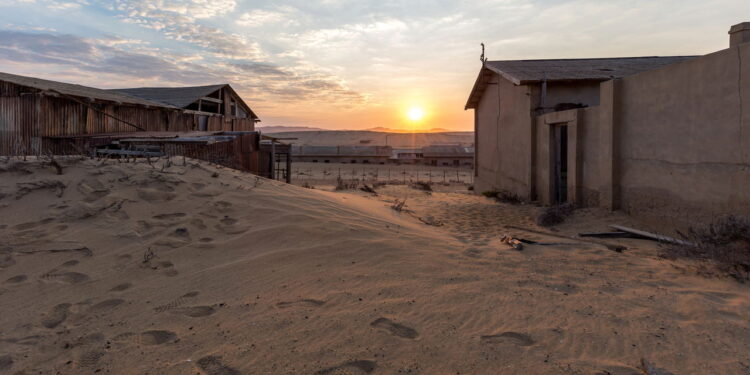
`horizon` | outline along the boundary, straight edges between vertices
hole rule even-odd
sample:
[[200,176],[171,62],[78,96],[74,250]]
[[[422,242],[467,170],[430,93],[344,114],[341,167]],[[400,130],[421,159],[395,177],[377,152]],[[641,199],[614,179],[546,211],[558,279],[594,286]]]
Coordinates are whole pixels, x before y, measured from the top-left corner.
[[579,0],[575,1],[487,0],[469,5],[459,2],[357,2],[342,0],[259,2],[253,6],[232,0],[211,3],[195,0],[89,2],[81,0],[0,0],[0,71],[103,88],[150,86],[187,86],[229,82],[263,120],[258,126],[290,126],[317,127],[329,130],[362,130],[381,127],[401,131],[426,131],[437,128],[452,131],[473,131],[473,117],[463,106],[479,70],[480,43],[486,43],[486,56],[491,60],[583,58],[631,56],[701,55],[726,48],[726,33],[746,8],[743,1],[726,0],[709,3],[696,1],[640,2]]

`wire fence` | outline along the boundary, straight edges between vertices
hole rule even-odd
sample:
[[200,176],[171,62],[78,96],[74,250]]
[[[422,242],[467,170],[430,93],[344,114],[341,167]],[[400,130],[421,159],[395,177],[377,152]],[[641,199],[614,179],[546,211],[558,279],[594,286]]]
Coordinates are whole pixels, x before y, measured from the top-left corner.
[[292,183],[322,183],[329,182],[334,185],[338,179],[344,180],[368,182],[411,183],[416,182],[473,184],[473,170],[465,168],[443,168],[437,167],[431,168],[423,166],[392,166],[356,167],[343,165],[326,167],[292,165]]

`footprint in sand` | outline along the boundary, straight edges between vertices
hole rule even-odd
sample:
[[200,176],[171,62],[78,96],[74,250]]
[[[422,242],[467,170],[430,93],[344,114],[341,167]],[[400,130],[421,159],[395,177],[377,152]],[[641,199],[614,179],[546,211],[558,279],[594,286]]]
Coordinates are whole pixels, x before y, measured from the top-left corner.
[[187,214],[179,212],[177,213],[164,214],[154,215],[153,217],[154,219],[163,220],[174,220],[180,218],[185,217]]
[[119,284],[109,290],[109,291],[118,292],[124,291],[132,287],[132,284],[130,283],[121,283],[123,284]]
[[11,368],[13,364],[13,360],[11,356],[9,355],[0,355],[0,371],[4,371],[9,369]]
[[239,375],[242,373],[237,370],[222,363],[220,356],[207,356],[197,360],[196,363],[197,367],[208,375]]
[[302,300],[290,301],[283,301],[276,304],[277,308],[286,308],[296,306],[318,307],[324,305],[325,301],[318,300],[312,299],[300,299]]
[[381,317],[370,323],[372,327],[388,331],[390,334],[400,337],[410,339],[416,339],[418,336],[418,332],[414,329],[410,327],[394,322],[389,319]]
[[109,310],[120,305],[125,302],[123,299],[108,299],[91,306],[89,310],[96,312],[104,311]]
[[356,360],[352,361],[346,362],[340,365],[323,369],[316,372],[315,371],[315,375],[332,375],[341,374],[339,375],[349,374],[353,375],[358,373],[363,374],[369,374],[373,372],[377,367],[376,362],[368,360]]
[[77,186],[77,190],[83,195],[84,201],[88,202],[92,202],[97,200],[109,194],[109,189],[97,179],[85,179],[80,182]]
[[96,366],[99,362],[101,358],[106,354],[100,351],[89,351],[82,354],[78,359],[78,363],[81,367],[88,368]]
[[25,275],[16,275],[18,276],[14,276],[6,280],[5,283],[12,284],[16,284],[21,283],[27,280],[29,278]]
[[67,319],[71,305],[70,303],[65,303],[57,305],[50,310],[42,320],[42,325],[47,328],[51,329],[56,327]]
[[76,272],[67,272],[63,273],[50,273],[46,274],[41,277],[44,280],[55,282],[59,282],[69,284],[77,284],[85,282],[90,280],[90,277],[88,275]]
[[6,255],[4,256],[0,256],[0,269],[10,267],[16,264],[16,262],[14,258],[10,255]]
[[518,346],[530,346],[535,344],[535,341],[529,336],[525,334],[514,332],[509,332],[511,331],[493,335],[485,335],[481,336],[481,342],[488,344],[510,344]]
[[158,202],[169,201],[173,199],[177,196],[175,193],[148,188],[142,188],[137,190],[137,194],[139,198],[147,202]]
[[166,304],[154,308],[154,311],[158,313],[174,309],[186,303],[189,298],[195,297],[200,293],[196,291],[186,293],[186,294]]
[[183,307],[170,310],[170,313],[184,315],[190,317],[205,317],[213,314],[217,311],[213,307],[209,306],[190,306],[188,307]]
[[141,342],[145,345],[160,345],[174,340],[178,337],[174,332],[165,330],[152,330],[141,333]]
[[76,265],[80,263],[79,262],[78,260],[72,260],[64,262],[61,266],[66,267],[71,267]]

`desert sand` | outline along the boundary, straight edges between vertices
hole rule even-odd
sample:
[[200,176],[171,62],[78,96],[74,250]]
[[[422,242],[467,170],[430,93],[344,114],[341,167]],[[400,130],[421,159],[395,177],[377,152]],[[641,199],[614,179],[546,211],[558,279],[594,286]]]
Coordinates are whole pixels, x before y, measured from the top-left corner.
[[[632,239],[616,241],[628,249],[618,253],[606,245],[574,238],[578,229],[603,230],[609,222],[629,223],[627,217],[582,210],[555,231],[535,227],[532,218],[539,208],[528,205],[510,206],[464,192],[422,192],[403,186],[383,186],[377,196],[357,191],[341,192],[307,189],[189,160],[175,160],[171,165],[88,160],[64,160],[62,176],[38,161],[0,163],[0,360],[0,373],[17,374],[468,374],[639,374],[642,358],[675,374],[747,374],[750,369],[750,288],[732,280],[697,276],[689,263],[659,259],[653,242]],[[503,232],[551,243],[514,250],[498,240]],[[407,199],[405,212],[390,209],[395,199]]]

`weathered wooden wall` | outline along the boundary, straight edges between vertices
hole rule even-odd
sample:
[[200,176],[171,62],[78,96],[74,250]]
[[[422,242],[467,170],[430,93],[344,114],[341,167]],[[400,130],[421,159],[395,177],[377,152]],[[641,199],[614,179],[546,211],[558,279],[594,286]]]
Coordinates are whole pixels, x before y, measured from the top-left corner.
[[[198,130],[198,115],[167,108],[148,107],[97,102],[86,103],[63,97],[57,97],[33,93],[37,90],[5,82],[0,82],[0,155],[33,155],[52,151],[43,149],[42,137],[65,135],[128,132],[137,131],[130,123],[149,131],[191,131]],[[221,116],[210,116],[208,123],[208,131],[254,131],[254,122],[250,119],[226,119]]]

